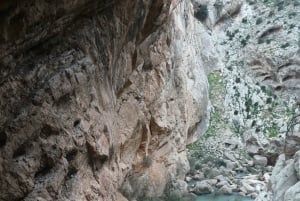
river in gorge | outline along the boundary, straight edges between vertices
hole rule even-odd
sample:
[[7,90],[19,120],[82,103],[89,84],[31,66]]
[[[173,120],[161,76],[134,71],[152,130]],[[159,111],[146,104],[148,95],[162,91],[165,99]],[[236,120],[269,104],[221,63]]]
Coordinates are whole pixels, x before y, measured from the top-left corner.
[[197,197],[196,201],[254,201],[254,199],[247,197],[243,197],[239,195],[217,195],[210,194],[206,195],[202,195]]

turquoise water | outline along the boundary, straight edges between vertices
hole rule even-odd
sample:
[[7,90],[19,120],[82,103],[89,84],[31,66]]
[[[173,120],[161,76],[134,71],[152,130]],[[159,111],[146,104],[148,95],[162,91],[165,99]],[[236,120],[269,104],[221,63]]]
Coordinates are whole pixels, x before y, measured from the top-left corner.
[[255,200],[247,197],[243,197],[238,195],[203,195],[201,196],[197,196],[199,197],[195,200],[198,201],[253,201]]

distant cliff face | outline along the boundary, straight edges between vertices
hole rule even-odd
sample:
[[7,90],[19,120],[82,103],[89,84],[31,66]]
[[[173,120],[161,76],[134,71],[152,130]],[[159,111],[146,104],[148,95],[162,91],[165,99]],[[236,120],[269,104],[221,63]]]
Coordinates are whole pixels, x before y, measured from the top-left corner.
[[[119,200],[136,199],[162,194],[165,184],[172,178],[183,178],[188,168],[185,146],[204,130],[206,125],[207,91],[206,69],[214,67],[217,63],[210,37],[199,22],[193,16],[194,11],[191,2],[166,0],[158,1],[145,0],[105,1],[81,0],[65,1],[30,1],[1,1],[0,12],[0,109],[0,200],[6,201],[19,200]],[[200,53],[205,45],[206,50]]]
[[[242,1],[234,0],[232,1],[220,1],[224,8],[220,13],[225,12],[226,5],[231,8],[224,17],[216,18],[214,29],[218,34],[219,47],[224,54],[225,68],[222,69],[222,80],[225,90],[224,112],[231,125],[243,139],[244,143],[249,154],[260,154],[268,157],[268,165],[275,165],[268,187],[268,193],[262,193],[256,200],[289,201],[299,199],[299,167],[300,123],[299,119],[300,111],[300,52],[299,23],[300,17],[298,12],[300,5],[299,1],[295,0],[280,1],[274,0],[248,0]],[[239,11],[233,16],[230,11],[240,2]]]

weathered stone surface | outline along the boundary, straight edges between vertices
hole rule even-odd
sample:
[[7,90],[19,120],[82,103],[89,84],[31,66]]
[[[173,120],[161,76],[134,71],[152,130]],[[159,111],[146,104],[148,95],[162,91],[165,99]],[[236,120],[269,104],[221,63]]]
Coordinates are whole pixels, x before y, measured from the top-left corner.
[[192,192],[198,195],[207,194],[212,193],[213,192],[213,188],[211,184],[210,184],[206,181],[200,181],[202,182],[197,182],[193,188],[191,189],[191,193]]
[[225,185],[221,187],[218,192],[221,194],[229,195],[233,193],[231,192],[233,192],[231,187],[227,185]]
[[[199,54],[201,34],[208,38],[207,33],[200,33],[202,25],[194,19],[192,4],[188,1],[182,2],[174,0],[152,1],[129,0],[123,1],[101,1],[89,0],[67,1],[1,1],[0,40],[0,171],[0,200],[6,201],[17,200],[115,200],[138,199],[144,196],[161,196],[168,179],[177,177],[183,179],[189,167],[186,157],[185,146],[203,132],[206,126],[208,99],[206,72]],[[121,185],[129,191],[120,193]],[[199,37],[195,40],[194,33]],[[137,185],[139,190],[135,191]]]
[[296,184],[291,187],[285,192],[284,197],[284,201],[300,201],[300,182],[297,182]]
[[284,200],[284,196],[287,190],[291,187],[297,183],[297,179],[296,172],[294,168],[294,161],[292,160],[287,160],[289,161],[285,161],[285,165],[284,166],[278,173],[279,174],[274,174],[274,171],[271,177],[271,185],[274,197],[274,201],[280,201]]
[[263,166],[263,167],[267,166],[268,163],[268,159],[266,157],[259,155],[254,155],[253,160],[254,160],[254,164],[257,166]]

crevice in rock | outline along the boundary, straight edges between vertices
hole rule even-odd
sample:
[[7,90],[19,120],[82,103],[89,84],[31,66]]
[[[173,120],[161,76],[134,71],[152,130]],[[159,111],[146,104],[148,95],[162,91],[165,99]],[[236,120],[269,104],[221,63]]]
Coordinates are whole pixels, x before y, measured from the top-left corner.
[[282,78],[283,83],[284,82],[288,81],[295,78],[293,77],[295,76],[289,75],[288,75]]
[[78,153],[78,150],[77,149],[74,149],[70,150],[70,151],[66,153],[66,158],[68,162],[69,160],[69,162],[75,159]]
[[74,121],[73,126],[74,127],[76,127],[80,125],[81,121],[81,119],[78,119]]
[[282,86],[276,86],[275,89],[275,91],[281,91],[285,88]]
[[289,63],[286,63],[277,67],[277,72],[281,71],[283,69],[287,68],[292,65],[294,64],[291,62],[287,62]]
[[54,166],[54,164],[52,164],[49,162],[48,162],[46,158],[48,158],[44,156],[43,162],[42,163],[38,171],[36,172],[34,177],[36,178],[34,179],[38,179],[50,173],[52,169]]
[[276,32],[279,32],[282,28],[282,26],[280,25],[275,26],[271,27],[264,31],[263,32],[258,38],[259,39],[261,39],[267,36]]
[[14,152],[13,154],[13,158],[17,158],[18,157],[26,154],[26,150],[28,145],[25,143],[24,143],[18,147]]
[[0,148],[4,147],[7,141],[7,135],[5,131],[1,131],[0,134]]
[[65,94],[60,97],[54,102],[54,105],[58,107],[68,105],[70,104],[72,100],[72,95],[73,97],[75,93],[74,89],[73,91]]
[[66,177],[66,180],[70,179],[76,175],[78,171],[79,170],[75,167],[71,165],[69,165],[68,170]]
[[59,135],[59,131],[58,129],[53,127],[53,126],[46,124],[42,127],[41,132],[41,137],[43,138],[47,138],[51,136],[52,135]]

